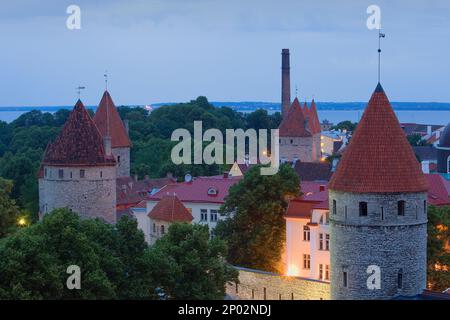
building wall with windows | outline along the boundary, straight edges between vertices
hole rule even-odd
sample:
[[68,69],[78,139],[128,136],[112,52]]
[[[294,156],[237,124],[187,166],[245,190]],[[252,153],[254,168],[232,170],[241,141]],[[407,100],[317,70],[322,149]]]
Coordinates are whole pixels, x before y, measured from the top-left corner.
[[85,217],[96,218],[101,218],[110,223],[116,223],[116,169],[114,166],[94,167],[63,167],[49,166],[45,165],[43,168],[43,176],[39,181],[39,201],[40,211],[42,215],[49,213],[53,210],[59,208],[67,208]]
[[313,210],[311,218],[294,218],[286,217],[286,257],[287,275],[294,276],[326,281],[330,281],[330,227],[327,220],[328,210]]
[[[191,223],[195,223],[204,225],[208,225],[209,229],[211,230],[215,228],[219,220],[223,220],[225,218],[220,216],[219,211],[221,203],[202,203],[186,202],[182,202],[185,207],[190,211],[194,219]],[[152,238],[153,230],[153,226],[154,222],[147,216],[150,212],[156,205],[159,201],[147,201],[147,204],[145,210],[138,208],[133,208],[133,213],[136,218],[138,222],[138,228],[144,232],[147,243],[153,244]]]

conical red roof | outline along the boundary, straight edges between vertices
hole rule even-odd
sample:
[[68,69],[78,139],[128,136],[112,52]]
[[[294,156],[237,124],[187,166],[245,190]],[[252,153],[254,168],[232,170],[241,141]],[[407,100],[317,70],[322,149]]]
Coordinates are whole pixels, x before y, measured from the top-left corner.
[[427,183],[412,149],[401,127],[386,95],[381,85],[378,84],[350,142],[330,182],[329,189],[346,192],[367,193],[425,192],[428,188]]
[[286,117],[284,117],[280,125],[279,129],[279,133],[280,137],[312,137],[311,133],[306,127],[306,122],[302,108],[297,98],[293,102]]
[[193,220],[193,216],[178,198],[176,195],[167,195],[162,198],[150,212],[148,215],[150,218],[170,222],[190,222]]
[[311,105],[311,106],[308,112],[309,116],[309,120],[311,131],[314,135],[315,134],[321,133],[321,130],[320,123],[315,102],[313,98]]
[[106,156],[102,138],[99,131],[91,117],[79,99],[55,142],[47,146],[42,164],[47,165],[85,166],[92,166],[115,165],[114,157],[110,156]]
[[108,91],[105,91],[101,100],[98,108],[94,117],[94,121],[99,129],[102,136],[110,136],[111,140],[112,148],[127,147],[131,147],[131,142],[129,138],[125,127],[111,97]]

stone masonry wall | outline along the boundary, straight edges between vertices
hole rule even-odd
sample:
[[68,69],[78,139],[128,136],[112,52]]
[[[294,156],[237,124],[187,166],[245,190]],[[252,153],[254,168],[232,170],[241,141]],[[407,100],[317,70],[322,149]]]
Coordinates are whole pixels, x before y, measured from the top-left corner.
[[237,286],[234,284],[227,286],[227,294],[235,299],[244,300],[330,300],[330,284],[326,282],[298,277],[289,277],[262,271],[236,267],[239,272],[239,278],[240,282]]
[[305,162],[313,162],[313,137],[280,137],[280,144],[279,151],[281,160],[292,161],[296,158],[298,160]]
[[[117,171],[117,177],[129,177],[130,175],[130,148],[112,148],[112,153],[116,161]],[[120,161],[119,163],[118,157],[120,157]]]
[[[397,295],[412,296],[422,293],[426,285],[427,207],[425,201],[427,197],[426,193],[366,194],[347,193],[330,190],[329,194],[330,202],[330,220],[331,224],[330,241],[331,287],[331,299],[391,299]],[[371,290],[367,285],[367,281],[370,275],[367,271],[369,266],[379,266],[381,273],[381,288]],[[359,216],[359,202],[367,202],[368,211],[366,216]],[[398,215],[397,201],[405,200],[405,213],[402,217]],[[344,285],[344,273],[347,273],[347,286]],[[333,209],[333,200],[336,200],[336,214]]]
[[[40,212],[44,214],[48,213],[57,208],[68,208],[84,217],[99,217],[110,223],[116,223],[116,169],[114,166],[102,167],[55,167],[45,166],[43,170],[47,173],[44,178],[40,180],[39,196],[40,208]],[[80,170],[85,170],[85,178],[80,178]],[[64,174],[61,179],[59,173],[60,168]]]

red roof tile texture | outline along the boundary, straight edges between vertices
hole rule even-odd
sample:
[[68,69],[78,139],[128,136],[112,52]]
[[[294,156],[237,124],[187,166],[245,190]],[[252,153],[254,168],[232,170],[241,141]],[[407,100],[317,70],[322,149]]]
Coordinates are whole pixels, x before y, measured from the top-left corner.
[[105,91],[101,100],[98,108],[94,117],[94,121],[99,129],[102,136],[110,136],[112,148],[131,147],[131,142],[128,135],[124,124],[120,117],[120,116],[108,91]]
[[320,134],[321,132],[321,128],[319,119],[315,102],[313,98],[311,105],[311,107],[308,112],[309,116],[309,120],[310,128],[312,134]]
[[280,137],[310,137],[312,136],[311,132],[307,129],[305,124],[306,120],[301,106],[297,98],[296,98],[290,108],[288,113],[286,117],[284,117],[280,125],[279,129],[279,133]]
[[56,140],[47,147],[42,164],[47,165],[76,166],[114,166],[115,162],[114,157],[106,155],[101,134],[95,124],[91,117],[79,99]]
[[190,222],[193,220],[193,216],[185,206],[181,202],[176,195],[167,195],[162,198],[150,212],[148,216],[152,219],[155,219],[170,222]]
[[372,96],[357,128],[330,182],[329,188],[333,190],[358,193],[424,192],[428,190],[428,185],[413,151],[404,134],[387,97],[381,85],[379,83]]

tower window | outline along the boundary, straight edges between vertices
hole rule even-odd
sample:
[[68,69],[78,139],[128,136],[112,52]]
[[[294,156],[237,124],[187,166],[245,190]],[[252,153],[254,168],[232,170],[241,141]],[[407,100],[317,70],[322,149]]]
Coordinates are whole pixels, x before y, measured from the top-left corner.
[[85,178],[85,170],[81,169],[83,170],[80,170],[80,178]]
[[359,216],[367,216],[368,214],[368,206],[367,202],[360,202],[359,205]]
[[165,227],[163,224],[161,227],[161,235],[164,235],[165,233]]
[[424,200],[424,213],[426,217],[427,214],[427,200]]
[[398,273],[397,280],[398,289],[402,289],[403,285],[403,273],[401,269]]
[[336,215],[337,213],[337,205],[336,200],[333,200],[333,206],[332,211],[333,209],[333,215]]
[[381,220],[384,220],[384,207],[381,207]]
[[73,176],[73,173],[71,171],[70,173],[70,177],[72,180]]
[[293,139],[292,140],[291,138],[290,143],[293,144]]
[[102,179],[103,175],[103,172],[101,170],[100,172],[100,176]]
[[121,158],[119,155],[117,158],[118,163],[120,164],[121,160]]
[[405,201],[401,200],[402,201],[398,201],[398,215],[400,216],[404,216],[405,214]]
[[45,177],[47,177],[47,168],[45,168],[44,173]]
[[60,179],[63,179],[64,177],[64,170],[63,169],[59,169],[58,171],[58,175]]
[[348,285],[348,276],[346,271],[344,271],[343,274],[343,287],[347,287]]

